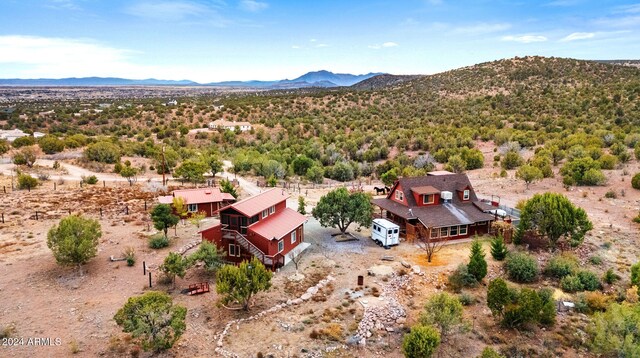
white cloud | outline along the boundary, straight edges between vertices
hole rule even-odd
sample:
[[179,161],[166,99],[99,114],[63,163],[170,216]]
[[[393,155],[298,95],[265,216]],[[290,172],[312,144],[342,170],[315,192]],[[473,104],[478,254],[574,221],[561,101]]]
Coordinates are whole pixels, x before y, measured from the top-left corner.
[[567,42],[579,40],[583,40],[593,38],[597,35],[595,33],[581,32],[576,32],[570,34],[563,38],[558,41],[563,42]]
[[557,0],[546,3],[545,6],[560,7],[565,7],[578,5],[581,1],[579,0]]
[[509,41],[516,42],[525,43],[544,42],[548,40],[547,37],[539,35],[521,35],[517,36],[509,35],[510,36],[505,36],[501,37],[502,41]]
[[259,12],[268,8],[269,6],[267,3],[258,1],[250,0],[242,0],[240,3],[240,8],[246,11],[253,12]]
[[382,44],[382,47],[387,47],[385,48],[392,47],[397,47],[398,45],[397,43],[393,42],[386,42]]
[[317,39],[311,38],[313,39],[308,40],[313,43],[313,42],[317,42]]
[[624,16],[620,17],[608,17],[596,19],[594,22],[595,24],[600,25],[616,28],[633,27],[640,25],[640,16]]
[[324,43],[320,43],[318,44],[314,47],[320,48],[329,47],[329,45]]
[[294,49],[301,49],[301,46],[296,45],[292,45],[291,48]]
[[74,0],[50,0],[48,4],[44,5],[47,7],[58,10],[80,10],[80,7],[76,4]]

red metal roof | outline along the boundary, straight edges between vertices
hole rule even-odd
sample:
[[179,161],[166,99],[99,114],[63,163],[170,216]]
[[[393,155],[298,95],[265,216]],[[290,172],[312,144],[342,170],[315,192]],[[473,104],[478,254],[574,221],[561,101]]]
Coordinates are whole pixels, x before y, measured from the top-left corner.
[[279,239],[292,231],[304,223],[307,219],[305,216],[289,208],[285,208],[285,209],[267,217],[267,218],[255,223],[248,227],[248,230],[268,239]]
[[232,208],[248,217],[251,217],[285,200],[289,197],[288,194],[281,189],[273,188],[257,195],[244,199],[224,208],[225,209]]
[[174,196],[184,198],[186,204],[195,204],[228,201],[234,201],[235,199],[233,196],[227,193],[221,193],[218,188],[207,187],[207,188],[184,189],[173,191],[173,195],[165,196],[160,196],[158,199],[161,204],[172,204]]

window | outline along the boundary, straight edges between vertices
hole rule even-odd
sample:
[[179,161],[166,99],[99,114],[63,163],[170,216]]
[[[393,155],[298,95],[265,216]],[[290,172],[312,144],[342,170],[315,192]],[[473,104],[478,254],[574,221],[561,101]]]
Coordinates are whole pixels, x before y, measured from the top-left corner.
[[284,249],[284,242],[285,241],[281,240],[279,241],[278,242],[278,253],[282,252]]
[[442,227],[440,230],[440,236],[442,237],[446,237],[450,236],[448,234],[448,227]]
[[469,200],[470,195],[470,191],[468,190],[464,190],[463,195],[463,200]]
[[427,195],[423,195],[423,204],[430,204],[434,203],[434,199],[435,199],[433,194],[425,194]]
[[233,244],[229,244],[229,256],[241,257],[240,256],[240,246],[238,245]]
[[296,231],[293,231],[291,234],[291,243],[294,244],[296,242],[297,238]]
[[262,211],[262,217],[263,219],[267,217],[268,215],[269,214],[267,209],[266,209]]
[[398,234],[398,229],[394,229],[393,232],[394,234]]
[[439,233],[439,229],[437,228],[433,228],[431,231],[431,238],[437,238]]
[[188,212],[197,212],[198,206],[198,204],[188,204]]
[[275,206],[271,206],[273,207],[270,207],[269,212],[269,214],[274,214],[275,212]]
[[403,192],[399,190],[396,190],[395,193],[395,198],[400,201],[403,201],[404,195],[403,197]]
[[458,226],[452,226],[450,229],[450,236],[457,236],[458,234]]
[[461,225],[459,231],[459,235],[467,235],[468,231],[468,229],[467,225]]

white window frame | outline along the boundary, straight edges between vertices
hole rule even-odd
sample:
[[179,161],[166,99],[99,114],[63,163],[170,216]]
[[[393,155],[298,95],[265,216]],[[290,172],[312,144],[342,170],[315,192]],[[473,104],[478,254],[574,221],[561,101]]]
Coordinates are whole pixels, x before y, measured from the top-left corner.
[[269,213],[270,215],[275,213],[275,206],[273,206],[269,208]]
[[229,244],[229,256],[236,257],[240,257],[240,246],[238,245],[233,244]]
[[296,230],[295,230],[291,232],[291,244],[294,244],[297,240],[297,234]]
[[470,196],[470,190],[466,189],[468,190],[464,190],[463,195],[463,200],[469,200]]
[[433,228],[431,229],[431,233],[430,237],[433,238],[437,238],[439,237],[439,233],[440,229],[438,228]]
[[[449,228],[447,227],[441,227],[440,230],[440,237],[449,237]],[[443,234],[443,231],[446,231],[446,234]]]
[[279,240],[278,243],[278,253],[282,252],[283,250],[284,252],[284,240]]
[[266,209],[262,211],[262,218],[266,218],[269,214],[269,213],[268,209]]
[[[460,236],[467,235],[468,233],[468,226],[466,225],[461,225],[459,228],[459,234]],[[464,230],[464,234],[463,232]]]
[[[423,204],[433,204],[435,201],[435,195],[433,194],[424,194],[423,197]],[[428,196],[429,197],[432,199],[429,201],[427,201]]]
[[198,210],[198,204],[187,204],[187,211],[191,213],[199,211]]
[[[449,236],[453,237],[454,236],[458,236],[459,234],[459,227],[457,226],[453,226],[449,228]],[[454,230],[455,228],[455,233],[453,232]]]
[[395,198],[400,201],[403,201],[404,197],[403,192],[400,190],[396,190],[395,193]]

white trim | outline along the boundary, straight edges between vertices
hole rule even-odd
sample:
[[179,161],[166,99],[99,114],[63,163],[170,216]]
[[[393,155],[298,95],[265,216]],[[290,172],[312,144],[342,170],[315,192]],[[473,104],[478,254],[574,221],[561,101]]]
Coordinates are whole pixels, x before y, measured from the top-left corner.
[[[459,234],[460,236],[465,235],[469,234],[468,233],[468,226],[466,225],[461,225],[459,228]],[[462,229],[464,229],[464,233],[462,233]]]
[[[187,204],[187,211],[191,213],[199,211],[198,210],[198,204]],[[192,209],[193,208],[195,209]]]
[[[423,199],[423,204],[433,204],[435,201],[435,195],[433,194],[424,194],[422,195]],[[426,201],[426,200],[429,196],[431,199],[431,201]]]
[[470,196],[470,189],[469,191],[468,189],[463,191],[463,200],[469,200]]
[[262,217],[263,219],[267,217],[269,214],[268,209],[266,209],[262,211]]
[[[449,237],[449,227],[441,227],[440,230],[440,236],[438,237]],[[446,230],[446,235],[443,235],[442,232],[444,230]]]
[[[449,236],[451,237],[460,235],[459,234],[459,226],[452,226],[450,227],[449,228]],[[455,227],[455,233],[452,232]]]
[[297,229],[291,232],[291,244],[294,244],[297,240]]
[[270,215],[275,213],[275,204],[273,207],[272,205],[269,209],[269,213]]
[[404,196],[402,191],[396,189],[395,194],[395,198],[400,201],[403,201],[404,200]]
[[[284,249],[284,240],[279,240],[278,243],[278,253],[282,252]],[[282,250],[280,247],[281,243],[282,245]]]

